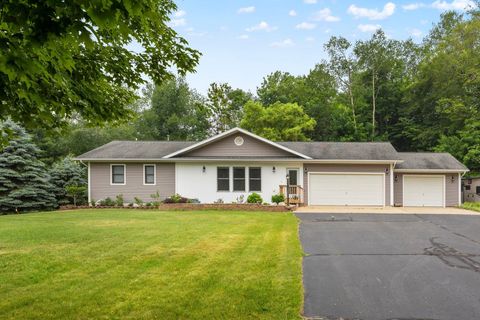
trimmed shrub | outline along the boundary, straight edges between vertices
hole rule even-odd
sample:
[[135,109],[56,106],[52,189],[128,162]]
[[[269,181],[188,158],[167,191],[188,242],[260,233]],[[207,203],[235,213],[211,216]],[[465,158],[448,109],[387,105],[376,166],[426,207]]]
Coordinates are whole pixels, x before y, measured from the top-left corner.
[[120,194],[116,196],[115,205],[118,206],[123,206],[124,204],[124,198],[122,194]]
[[190,200],[188,198],[182,197],[182,196],[178,194],[175,194],[167,198],[162,202],[166,204],[171,203],[186,203]]
[[143,200],[137,197],[134,197],[134,203],[138,205],[138,206],[142,206],[143,204]]
[[255,193],[251,193],[247,198],[247,203],[254,203],[259,204],[263,203],[263,199],[262,198],[259,194],[254,192]]
[[274,204],[275,202],[278,206],[278,204],[285,201],[285,198],[283,194],[275,194],[274,196],[273,194],[271,200]]
[[108,197],[100,201],[99,202],[100,206],[113,206],[115,205],[115,201],[113,200],[109,197]]

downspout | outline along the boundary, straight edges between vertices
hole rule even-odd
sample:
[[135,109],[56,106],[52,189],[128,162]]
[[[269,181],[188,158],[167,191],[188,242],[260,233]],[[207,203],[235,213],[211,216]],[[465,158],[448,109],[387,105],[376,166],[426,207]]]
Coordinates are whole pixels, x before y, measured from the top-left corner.
[[390,177],[390,206],[394,206],[394,171],[397,161],[393,161],[395,162],[389,166],[391,166]]

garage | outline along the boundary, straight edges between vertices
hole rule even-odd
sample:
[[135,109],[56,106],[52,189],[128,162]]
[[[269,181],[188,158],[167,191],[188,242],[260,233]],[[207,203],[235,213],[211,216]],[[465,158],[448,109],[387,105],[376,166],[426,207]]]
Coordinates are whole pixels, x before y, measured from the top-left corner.
[[315,173],[311,172],[309,175],[308,199],[309,205],[334,205],[385,206],[385,175],[382,173]]
[[445,207],[445,175],[403,175],[403,205],[406,206],[433,207]]

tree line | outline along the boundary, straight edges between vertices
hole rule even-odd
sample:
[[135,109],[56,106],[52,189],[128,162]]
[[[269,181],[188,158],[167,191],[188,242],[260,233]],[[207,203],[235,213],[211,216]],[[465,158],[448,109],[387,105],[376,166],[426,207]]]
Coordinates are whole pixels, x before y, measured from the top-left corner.
[[277,71],[265,76],[254,94],[240,89],[232,88],[228,83],[212,83],[205,97],[192,89],[182,77],[168,79],[158,86],[147,85],[140,99],[130,105],[133,117],[126,121],[101,127],[90,127],[83,120],[73,121],[62,134],[53,137],[41,129],[33,132],[36,142],[44,151],[44,159],[50,163],[70,153],[77,155],[114,139],[143,140],[200,140],[233,127],[240,126],[272,140],[317,141],[390,141],[400,151],[448,151],[474,170],[480,170],[480,47],[480,16],[478,11],[472,11],[467,14],[446,12],[420,44],[409,39],[402,41],[388,38],[382,30],[378,30],[368,39],[353,43],[342,37],[331,37],[324,47],[328,57],[316,65],[305,75],[293,75],[287,72]]

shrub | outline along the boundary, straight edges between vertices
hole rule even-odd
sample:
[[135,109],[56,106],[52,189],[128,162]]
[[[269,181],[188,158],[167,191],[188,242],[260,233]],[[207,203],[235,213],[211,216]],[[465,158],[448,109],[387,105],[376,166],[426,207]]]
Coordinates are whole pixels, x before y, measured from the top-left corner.
[[214,200],[214,204],[223,204],[224,202],[222,198],[217,199],[215,202]]
[[254,203],[261,204],[263,201],[262,197],[257,193],[254,192],[249,195],[247,199],[247,203]]
[[165,199],[165,200],[162,202],[167,204],[170,203],[188,203],[189,199],[181,196],[179,194],[175,194]]
[[236,198],[236,203],[240,204],[244,203],[245,199],[245,196],[243,194],[237,197]]
[[67,188],[69,186],[75,186],[87,188],[87,172],[86,167],[75,161],[71,157],[67,156],[67,157],[53,164],[52,168],[49,170],[50,176],[50,181],[53,186],[52,192],[55,196],[59,205],[64,205],[73,203],[75,205],[79,204],[79,205],[87,203],[87,192],[78,192],[75,197],[68,193]]
[[142,206],[143,204],[143,200],[137,197],[134,197],[134,203],[138,205],[138,206]]
[[120,194],[116,196],[115,205],[118,206],[123,206],[124,204],[124,198],[122,194]]
[[278,206],[278,204],[285,201],[285,198],[283,194],[275,194],[274,196],[273,194],[271,200],[274,204],[275,202]]
[[113,206],[115,205],[115,201],[113,200],[109,197],[105,198],[105,199],[100,201],[100,206]]
[[151,194],[151,198],[155,200],[150,203],[154,206],[159,206],[161,202],[160,199],[160,195],[158,189],[155,194]]
[[195,199],[188,199],[187,203],[200,203],[199,199],[193,198]]
[[66,194],[68,196],[72,198],[73,200],[73,205],[76,206],[79,199],[80,198],[85,196],[87,189],[85,186],[71,185],[70,185],[65,188]]

